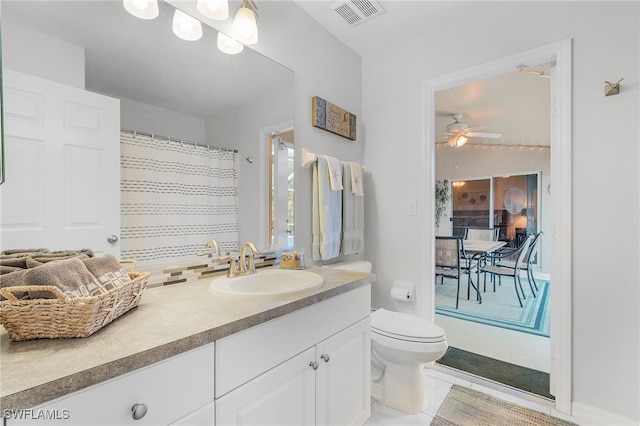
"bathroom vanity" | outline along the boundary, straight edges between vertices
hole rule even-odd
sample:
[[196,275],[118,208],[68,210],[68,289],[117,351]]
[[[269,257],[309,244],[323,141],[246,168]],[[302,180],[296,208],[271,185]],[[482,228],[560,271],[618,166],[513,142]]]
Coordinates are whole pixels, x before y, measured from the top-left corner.
[[375,275],[324,268],[308,268],[324,277],[323,288],[292,296],[252,296],[222,295],[209,290],[209,280],[189,284],[147,289],[136,309],[88,338],[11,342],[3,329],[1,336],[2,412],[7,425],[28,424],[63,424],[67,425],[128,424],[224,425],[229,424],[362,424],[370,415],[370,285]]

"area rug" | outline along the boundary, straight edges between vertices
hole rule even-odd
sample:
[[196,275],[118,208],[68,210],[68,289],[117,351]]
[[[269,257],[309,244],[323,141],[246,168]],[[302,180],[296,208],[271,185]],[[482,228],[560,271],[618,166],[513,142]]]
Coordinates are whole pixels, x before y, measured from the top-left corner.
[[454,385],[432,421],[430,426],[556,426],[576,426],[576,424],[530,409],[515,404],[462,386]]
[[443,357],[436,361],[437,364],[449,367],[466,373],[471,374],[549,399],[553,400],[554,396],[550,394],[550,377],[548,373],[543,372],[459,349],[454,347],[449,347],[447,351]]
[[467,282],[461,282],[461,292],[458,309],[455,308],[456,294],[456,281],[445,279],[444,284],[436,283],[436,314],[442,315],[482,324],[546,337],[550,336],[549,305],[550,283],[547,281],[537,280],[539,290],[536,298],[532,297],[526,278],[522,279],[526,297],[521,308],[518,302],[513,283],[510,279],[503,279],[501,286],[497,285],[494,293],[492,283],[487,282],[487,291],[482,293],[482,303],[476,302],[473,291],[471,295],[471,300],[466,299]]

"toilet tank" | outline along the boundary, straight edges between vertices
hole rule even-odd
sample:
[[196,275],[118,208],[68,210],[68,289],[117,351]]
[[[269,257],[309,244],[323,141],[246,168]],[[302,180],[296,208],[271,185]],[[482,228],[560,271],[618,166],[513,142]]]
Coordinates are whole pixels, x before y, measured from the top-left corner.
[[369,261],[361,261],[341,262],[328,265],[324,265],[324,267],[346,270],[350,271],[357,272],[371,273],[372,269],[372,265]]

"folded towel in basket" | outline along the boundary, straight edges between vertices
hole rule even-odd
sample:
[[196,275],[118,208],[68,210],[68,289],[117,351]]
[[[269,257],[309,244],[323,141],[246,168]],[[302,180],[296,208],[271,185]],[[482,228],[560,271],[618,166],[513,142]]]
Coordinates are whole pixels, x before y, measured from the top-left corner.
[[83,261],[86,267],[99,282],[108,290],[131,281],[131,279],[128,274],[117,259],[111,255],[106,255],[102,256],[84,259]]
[[[4,273],[0,274],[0,288],[9,287],[20,286],[24,286],[23,275],[26,271],[26,269],[19,269],[9,273]],[[18,299],[22,299],[27,298],[28,294],[27,292],[14,292],[14,294]],[[5,298],[0,295],[0,300],[5,300]]]
[[49,255],[48,253],[36,256],[28,256],[26,259],[27,268],[34,268],[45,264],[51,262],[65,260],[72,258],[78,258],[82,260],[90,258],[85,254],[80,254],[77,252],[68,252],[62,253]]
[[27,255],[33,253],[40,252],[38,253],[48,252],[49,250],[45,248],[34,248],[30,249],[13,249],[3,250],[0,254],[1,255]]
[[[53,262],[49,262],[35,268],[29,269],[24,273],[23,278],[25,285],[45,285],[56,286],[66,295],[70,297],[79,297],[99,295],[107,291],[88,269],[79,257],[72,257],[72,258]],[[50,298],[55,297],[50,292],[42,291],[30,291],[29,295],[32,299],[39,298]]]

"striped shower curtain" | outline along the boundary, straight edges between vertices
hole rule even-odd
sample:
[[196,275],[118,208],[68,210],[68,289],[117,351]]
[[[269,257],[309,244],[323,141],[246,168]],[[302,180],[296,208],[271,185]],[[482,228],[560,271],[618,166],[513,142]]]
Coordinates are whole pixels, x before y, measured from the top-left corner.
[[121,258],[137,260],[140,266],[173,263],[194,260],[196,254],[205,251],[205,243],[213,237],[217,240],[222,251],[238,247],[238,194],[236,161],[237,153],[230,150],[209,148],[144,134],[121,131]]

